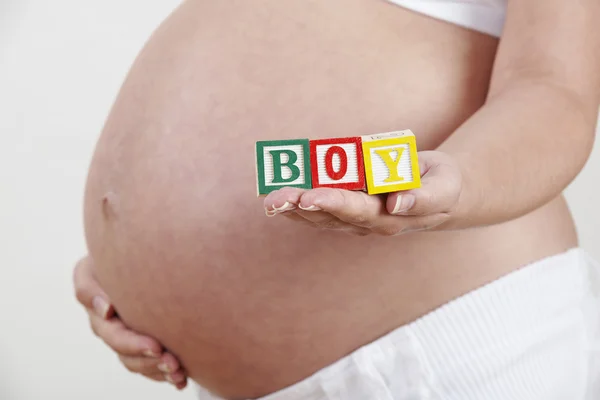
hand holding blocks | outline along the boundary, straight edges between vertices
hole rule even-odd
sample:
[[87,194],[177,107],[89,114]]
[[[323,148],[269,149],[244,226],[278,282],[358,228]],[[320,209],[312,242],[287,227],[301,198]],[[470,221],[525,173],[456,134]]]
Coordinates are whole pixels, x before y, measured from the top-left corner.
[[370,194],[386,193],[420,187],[420,178],[415,137],[410,130],[357,137],[311,140],[306,139],[274,141],[260,141],[256,143],[256,156],[258,195],[264,195],[283,187],[294,187],[308,189],[320,187],[329,187],[350,190],[366,190]]

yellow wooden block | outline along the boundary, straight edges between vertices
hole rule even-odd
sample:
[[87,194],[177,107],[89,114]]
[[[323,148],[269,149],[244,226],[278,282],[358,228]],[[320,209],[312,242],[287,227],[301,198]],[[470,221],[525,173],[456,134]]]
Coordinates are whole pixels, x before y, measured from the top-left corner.
[[421,184],[415,136],[410,130],[400,131],[374,135],[366,135],[361,137],[362,141],[367,188],[368,194],[378,194],[418,188]]

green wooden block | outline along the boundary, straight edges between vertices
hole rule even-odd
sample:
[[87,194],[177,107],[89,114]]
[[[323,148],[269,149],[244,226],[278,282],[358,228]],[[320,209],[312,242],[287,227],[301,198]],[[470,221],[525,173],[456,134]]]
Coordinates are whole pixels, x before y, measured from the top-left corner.
[[291,187],[307,189],[312,189],[309,139],[295,139],[290,140],[260,141],[256,142],[256,161],[257,183],[257,192],[258,196],[265,195],[275,190],[285,187]]

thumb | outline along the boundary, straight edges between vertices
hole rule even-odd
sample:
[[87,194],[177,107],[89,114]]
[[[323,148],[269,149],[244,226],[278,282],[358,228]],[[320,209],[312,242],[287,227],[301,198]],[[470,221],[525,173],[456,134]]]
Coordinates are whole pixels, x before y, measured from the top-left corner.
[[449,155],[438,151],[419,152],[419,163],[421,174],[421,187],[410,191],[392,193],[388,196],[386,207],[389,213],[394,215],[423,216],[451,212],[458,201],[462,187],[462,177],[459,167]]
[[115,310],[106,293],[102,290],[93,274],[93,264],[92,260],[89,256],[80,260],[75,267],[73,277],[76,297],[83,306],[91,310],[104,319],[108,319],[115,315]]

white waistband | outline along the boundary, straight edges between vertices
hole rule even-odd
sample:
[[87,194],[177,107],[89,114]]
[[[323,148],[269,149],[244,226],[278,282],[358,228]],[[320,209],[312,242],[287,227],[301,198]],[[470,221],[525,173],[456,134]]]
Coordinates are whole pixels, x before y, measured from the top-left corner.
[[438,19],[497,37],[500,36],[503,30],[505,19],[505,8],[503,2],[498,3],[492,2],[479,2],[459,0],[387,0],[403,7],[432,17]]
[[[600,267],[582,248],[575,248],[563,253],[537,261],[457,299],[441,307],[406,327],[423,350],[424,363],[440,380],[435,384],[442,391],[458,391],[465,400],[473,398],[468,393],[475,377],[491,371],[501,371],[500,365],[513,363],[515,355],[527,358],[531,348],[537,345],[542,346],[552,336],[566,333],[584,335],[588,332],[598,332],[600,287],[599,281]],[[543,376],[545,370],[541,365],[538,372],[532,371],[531,385],[549,384]],[[488,354],[485,365],[477,365],[482,354]],[[553,374],[547,373],[547,378],[551,378]],[[567,360],[564,368],[569,368]]]

